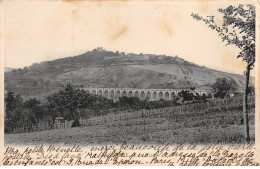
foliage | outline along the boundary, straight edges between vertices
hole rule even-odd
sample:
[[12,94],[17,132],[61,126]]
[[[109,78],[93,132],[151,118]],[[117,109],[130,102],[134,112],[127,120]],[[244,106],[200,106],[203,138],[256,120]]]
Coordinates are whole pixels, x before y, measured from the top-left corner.
[[38,124],[42,121],[54,122],[56,117],[62,117],[66,120],[74,120],[72,126],[75,127],[80,126],[79,118],[83,117],[88,118],[92,116],[98,116],[107,114],[111,111],[115,112],[121,109],[129,110],[140,109],[151,109],[168,107],[183,104],[179,103],[180,99],[196,101],[198,102],[202,101],[200,96],[195,96],[192,94],[193,90],[189,91],[183,91],[179,94],[180,96],[175,97],[171,100],[167,100],[149,101],[149,99],[141,100],[137,97],[120,97],[118,101],[114,102],[102,96],[97,95],[93,95],[82,89],[75,88],[68,84],[66,87],[57,92],[47,96],[45,100],[39,100],[35,98],[30,98],[27,100],[23,101],[20,95],[9,92],[5,95],[6,111],[5,122],[5,126],[6,132],[10,131],[14,127],[28,126],[31,127]]
[[69,110],[71,116],[74,121],[79,118],[79,115],[76,110],[79,109],[86,108],[95,109],[97,113],[101,111],[102,109],[106,109],[110,106],[108,106],[111,101],[103,97],[99,96],[95,96],[90,94],[86,91],[85,90],[71,87],[72,86],[68,84],[66,87],[58,92],[51,95],[47,97],[47,103],[49,107],[52,111],[56,111],[61,113],[62,114],[63,114],[65,110]]
[[189,90],[183,90],[177,95],[180,96],[182,98],[182,102],[188,101],[192,101],[194,97],[193,93]]
[[207,95],[203,93],[201,96],[199,93],[194,93],[195,89],[195,87],[193,87],[189,90],[181,90],[183,91],[179,92],[177,98],[176,96],[177,102],[184,103],[191,103],[206,102],[209,97],[210,99],[210,96],[205,96]]
[[[250,139],[248,119],[248,97],[250,73],[251,69],[253,69],[255,61],[255,18],[256,14],[255,10],[255,6],[251,5],[244,5],[240,4],[239,6],[230,6],[225,9],[219,9],[218,11],[223,14],[223,23],[221,27],[215,23],[214,16],[209,16],[209,19],[205,19],[197,14],[192,14],[192,17],[197,20],[200,20],[204,22],[212,29],[217,31],[223,42],[225,41],[227,45],[233,45],[237,46],[240,50],[239,55],[238,53],[237,58],[241,58],[248,63],[247,64],[246,71],[243,73],[246,77],[246,84],[245,89],[244,100],[245,104],[243,106],[243,110],[245,123],[246,133],[245,139],[249,143]],[[224,97],[221,94],[220,97]]]
[[44,114],[42,109],[42,105],[41,101],[35,98],[30,98],[30,99],[25,101],[24,103],[24,107],[25,109],[29,109],[32,113],[34,117],[38,120],[44,117]]
[[233,93],[237,90],[237,85],[235,81],[230,79],[224,78],[217,78],[215,83],[213,84],[212,88],[213,94],[214,92],[214,97],[218,98],[222,98],[222,99],[226,97],[229,93],[229,95]]
[[[35,144],[53,144],[82,145],[87,145],[94,140],[95,143],[102,145],[109,142],[111,144],[119,144],[123,141],[133,144],[162,144],[167,143],[175,145],[178,144],[186,145],[191,144],[222,144],[226,145],[235,144],[244,144],[244,139],[241,123],[241,119],[243,118],[242,111],[236,108],[231,110],[230,109],[222,110],[217,109],[213,111],[205,109],[185,111],[176,111],[172,113],[171,109],[163,109],[160,113],[160,109],[147,111],[144,116],[133,116],[126,118],[121,118],[118,116],[114,116],[112,121],[110,117],[103,117],[98,119],[106,118],[106,125],[95,124],[73,129],[67,128],[60,130],[48,130],[40,132],[26,134],[27,137],[24,137],[20,134],[11,134],[5,136],[5,142],[9,144],[26,144],[30,143]],[[251,108],[249,117],[251,125],[254,126],[255,118],[255,109]],[[252,127],[252,142],[250,143],[254,144],[255,133],[255,129]],[[124,111],[121,115],[128,114],[128,111]],[[145,138],[145,142],[142,142],[143,138]],[[118,120],[114,120],[115,117]]]
[[44,115],[42,110],[42,106],[40,101],[36,99],[32,99],[26,100],[24,103],[23,101],[19,94],[15,94],[11,92],[8,92],[5,97],[6,108],[5,113],[6,111],[5,118],[5,129],[9,130],[13,126],[19,126],[23,125],[34,124],[38,123],[39,119],[44,117]]
[[120,107],[131,108],[133,109],[134,108],[140,107],[141,103],[141,100],[137,97],[130,97],[122,96],[124,97],[120,97],[118,103]]
[[255,91],[255,90],[254,86],[249,86],[248,89],[248,93],[254,93]]
[[243,5],[241,4],[237,6],[230,6],[224,9],[218,9],[219,12],[223,14],[223,22],[222,26],[216,24],[214,16],[209,16],[205,18],[196,14],[192,13],[193,18],[199,21],[203,21],[210,28],[218,32],[219,36],[221,37],[223,42],[226,42],[226,45],[235,45],[241,50],[237,57],[237,58],[241,58],[245,61],[252,66],[254,66],[255,60],[255,15],[256,17],[255,10],[255,6],[251,5]]
[[15,108],[20,106],[21,105],[23,101],[20,95],[18,94],[15,95],[13,92],[7,92],[5,96],[5,98],[6,110],[5,110],[7,113],[11,111]]

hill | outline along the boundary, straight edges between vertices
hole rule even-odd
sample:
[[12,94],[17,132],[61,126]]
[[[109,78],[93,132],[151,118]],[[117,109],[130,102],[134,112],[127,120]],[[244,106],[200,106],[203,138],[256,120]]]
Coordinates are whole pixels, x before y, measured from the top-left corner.
[[244,76],[219,71],[196,65],[196,64],[186,61],[177,56],[174,57],[162,55],[144,54],[138,54],[119,52],[115,52],[107,51],[102,48],[98,48],[77,56],[58,59],[56,60],[37,63],[22,69],[15,69],[9,72],[5,72],[5,90],[20,93],[24,98],[33,97],[41,97],[51,93],[60,89],[64,86],[69,83],[74,86],[79,87],[103,87],[142,88],[189,88],[194,86],[198,89],[209,89],[212,84],[214,83],[216,78],[225,77],[232,79],[237,83],[239,88],[242,89],[244,85]]

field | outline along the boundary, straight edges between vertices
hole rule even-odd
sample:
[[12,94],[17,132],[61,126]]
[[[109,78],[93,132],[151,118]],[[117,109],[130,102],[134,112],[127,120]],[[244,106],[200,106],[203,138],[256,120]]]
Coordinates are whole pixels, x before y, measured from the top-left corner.
[[[134,144],[163,144],[167,143],[172,144],[188,144],[192,143],[203,144],[211,144],[215,143],[228,144],[239,144],[244,142],[244,125],[242,123],[243,116],[241,107],[231,107],[227,108],[223,107],[219,109],[200,109],[174,111],[169,108],[132,112],[128,112],[122,113],[115,118],[110,118],[109,116],[101,117],[95,117],[100,119],[99,123],[93,119],[91,120],[97,122],[94,124],[86,124],[83,126],[75,128],[66,128],[41,131],[28,133],[12,134],[5,134],[5,144],[29,145],[44,144],[60,144],[69,145],[76,144],[83,145],[106,144],[120,144],[123,142]],[[255,109],[252,107],[249,114],[250,132],[250,137],[254,143],[255,132],[254,126],[254,113]],[[136,115],[133,116],[127,116],[132,113]]]

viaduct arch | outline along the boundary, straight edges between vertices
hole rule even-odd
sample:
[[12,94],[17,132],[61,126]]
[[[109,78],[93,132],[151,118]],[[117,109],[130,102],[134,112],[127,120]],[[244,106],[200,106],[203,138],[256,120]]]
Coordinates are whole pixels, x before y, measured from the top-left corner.
[[[184,89],[146,89],[128,88],[82,88],[85,90],[89,93],[95,95],[100,95],[109,99],[118,100],[119,97],[124,97],[122,96],[131,97],[138,97],[142,100],[147,99],[151,101],[159,100],[162,99],[166,100],[170,100],[175,97],[178,93],[182,91]],[[195,89],[194,94],[201,95],[211,96],[212,97],[213,95],[210,90],[196,90]]]

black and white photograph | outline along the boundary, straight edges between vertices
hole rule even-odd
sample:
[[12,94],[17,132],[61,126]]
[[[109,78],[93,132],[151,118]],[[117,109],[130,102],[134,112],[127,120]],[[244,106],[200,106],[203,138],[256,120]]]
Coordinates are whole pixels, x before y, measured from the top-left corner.
[[252,1],[93,1],[55,1],[15,1],[2,1],[2,18],[4,65],[4,146],[35,146],[39,145],[88,146],[115,145],[129,144],[134,145],[216,145],[255,145],[256,141],[256,68],[256,25],[256,3]]

